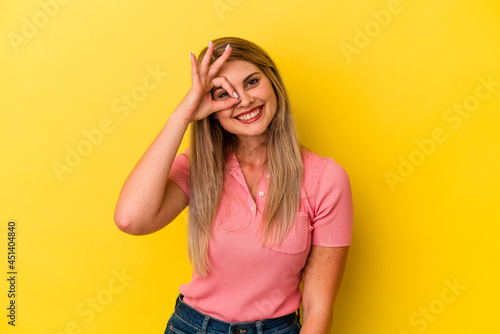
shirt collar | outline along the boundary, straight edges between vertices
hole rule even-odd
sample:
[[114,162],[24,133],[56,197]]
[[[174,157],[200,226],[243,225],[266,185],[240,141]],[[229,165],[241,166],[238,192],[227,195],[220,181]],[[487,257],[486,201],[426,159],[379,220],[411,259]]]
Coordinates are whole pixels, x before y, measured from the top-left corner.
[[234,152],[232,150],[231,153],[228,155],[226,164],[229,172],[233,173],[241,169],[240,166],[239,162]]

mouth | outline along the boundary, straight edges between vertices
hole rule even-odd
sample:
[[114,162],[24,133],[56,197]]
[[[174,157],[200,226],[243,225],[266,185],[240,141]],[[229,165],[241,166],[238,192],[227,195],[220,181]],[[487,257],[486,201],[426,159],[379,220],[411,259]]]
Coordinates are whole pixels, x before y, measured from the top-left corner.
[[259,119],[262,114],[262,110],[263,106],[263,105],[256,107],[255,107],[250,110],[247,112],[240,114],[234,118],[239,121],[243,123],[250,123],[255,121]]

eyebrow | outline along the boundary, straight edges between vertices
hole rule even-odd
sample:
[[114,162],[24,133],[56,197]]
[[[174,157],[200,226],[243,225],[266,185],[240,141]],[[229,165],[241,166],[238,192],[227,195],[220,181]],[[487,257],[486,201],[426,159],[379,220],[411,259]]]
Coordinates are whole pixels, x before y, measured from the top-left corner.
[[[242,81],[244,83],[246,81],[255,74],[260,74],[260,72],[254,72],[244,78]],[[221,87],[214,87],[211,92],[213,94],[218,90],[223,88]]]

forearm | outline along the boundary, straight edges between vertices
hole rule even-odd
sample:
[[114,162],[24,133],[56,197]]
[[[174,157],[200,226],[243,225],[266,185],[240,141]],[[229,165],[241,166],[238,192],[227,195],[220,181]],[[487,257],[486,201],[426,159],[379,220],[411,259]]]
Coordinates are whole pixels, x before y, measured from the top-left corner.
[[331,329],[332,319],[331,315],[319,314],[309,313],[311,314],[304,313],[304,317],[302,327],[300,334],[329,334]]
[[304,278],[302,293],[303,319],[303,326],[300,334],[329,334],[331,328],[334,305],[341,283],[347,258],[349,247],[324,247],[313,245],[304,270]]
[[115,221],[121,228],[132,231],[141,231],[141,224],[147,224],[153,221],[161,206],[164,196],[169,173],[174,160],[183,137],[188,127],[188,122],[181,116],[177,109],[169,118],[155,139],[137,163],[127,178],[121,190],[117,203],[115,211]]
[[[190,52],[192,86],[152,143],[140,159],[124,183],[115,209],[114,220],[120,229],[131,234],[145,234],[154,232],[172,221],[187,204],[185,194],[179,189],[169,187],[167,183],[169,173],[183,137],[190,122],[204,119],[212,113],[230,108],[236,104],[241,99],[233,98],[214,102],[210,94],[213,87],[212,80],[231,53],[229,45],[221,56],[211,65],[208,63],[215,46],[211,43],[200,64],[199,71],[196,57]],[[232,93],[236,91],[226,82],[222,82],[221,86]]]

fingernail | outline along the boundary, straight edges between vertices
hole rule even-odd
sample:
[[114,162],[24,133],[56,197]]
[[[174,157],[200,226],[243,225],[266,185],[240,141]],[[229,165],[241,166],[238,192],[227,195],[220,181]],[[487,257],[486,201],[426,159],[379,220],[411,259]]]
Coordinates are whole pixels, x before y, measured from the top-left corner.
[[189,57],[190,55],[190,59],[192,59],[192,52],[190,52]]
[[210,41],[208,46],[209,48],[212,44],[212,41]]
[[226,52],[228,50],[230,45],[228,44],[225,49]]
[[234,90],[233,95],[235,98],[239,98],[239,97],[236,91],[235,92]]

